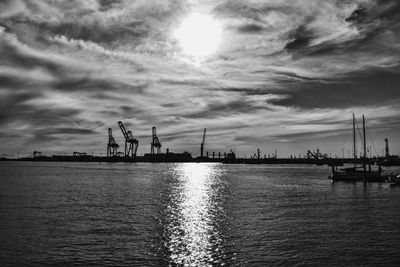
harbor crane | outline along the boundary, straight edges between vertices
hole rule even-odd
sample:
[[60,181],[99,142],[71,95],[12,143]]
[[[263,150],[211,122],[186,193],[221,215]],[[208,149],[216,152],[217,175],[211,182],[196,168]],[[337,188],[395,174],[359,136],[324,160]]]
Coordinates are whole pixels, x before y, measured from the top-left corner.
[[112,135],[112,129],[110,128],[108,128],[108,141],[109,139],[107,146],[107,157],[113,157],[117,156],[119,146],[116,142],[113,136]]
[[161,146],[162,146],[157,136],[156,131],[156,127],[152,127],[152,135],[151,150],[151,154],[155,154],[155,148],[156,150],[156,154],[160,154],[161,150]]
[[200,149],[201,159],[204,155],[204,148],[205,142],[206,132],[206,128],[204,128],[203,138],[202,141]]
[[130,130],[128,131],[126,131],[126,129],[124,125],[121,121],[118,121],[118,124],[125,138],[125,157],[128,157],[135,158],[136,156],[139,143],[137,139],[135,138]]

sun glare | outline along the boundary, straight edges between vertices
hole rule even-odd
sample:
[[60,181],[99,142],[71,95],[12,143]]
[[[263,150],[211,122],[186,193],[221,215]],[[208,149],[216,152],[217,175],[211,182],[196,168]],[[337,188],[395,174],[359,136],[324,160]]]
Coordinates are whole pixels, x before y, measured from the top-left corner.
[[221,40],[222,34],[222,28],[220,24],[214,19],[211,16],[199,14],[193,14],[183,20],[180,26],[175,33],[175,37],[178,41],[180,46],[184,53],[199,58],[203,58],[215,52],[216,51]]

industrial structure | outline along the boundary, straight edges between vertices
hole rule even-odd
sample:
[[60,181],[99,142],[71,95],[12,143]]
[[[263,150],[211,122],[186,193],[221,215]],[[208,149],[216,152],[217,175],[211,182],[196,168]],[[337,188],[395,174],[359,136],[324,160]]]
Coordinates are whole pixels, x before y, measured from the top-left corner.
[[112,135],[112,129],[110,128],[108,128],[108,136],[107,153],[107,157],[114,157],[118,155],[118,150],[119,146],[116,142],[113,136]]
[[397,165],[395,166],[400,166],[400,157],[397,155],[391,155],[390,153],[389,146],[389,142],[388,138],[385,138],[385,149],[383,157],[382,165],[390,166]]
[[204,156],[204,150],[205,142],[206,132],[206,128],[204,128],[203,138],[202,141],[200,149],[200,157],[203,158]]
[[88,156],[86,152],[73,152],[73,157],[84,157]]
[[312,151],[308,150],[307,153],[307,159],[311,159],[320,160],[327,159],[328,157],[328,155],[326,154],[322,154],[318,148],[317,147],[316,151]]
[[135,138],[130,130],[128,131],[126,131],[126,129],[124,125],[121,121],[118,121],[118,124],[124,136],[125,140],[125,154],[124,154],[126,158],[135,158],[136,156],[139,143],[137,139]]
[[[236,158],[236,152],[230,151],[231,152],[205,151],[206,134],[207,130],[205,127],[203,131],[202,141],[200,145],[200,156],[195,158],[187,151],[181,153],[171,152],[169,148],[166,149],[166,153],[161,153],[161,149],[162,145],[156,133],[156,127],[152,127],[151,152],[143,155],[137,155],[139,142],[133,135],[131,130],[127,130],[122,122],[117,121],[125,140],[125,145],[124,152],[118,151],[119,147],[112,133],[112,128],[108,128],[107,157],[90,155],[84,152],[75,152],[71,155],[62,155],[44,156],[40,151],[34,151],[31,158],[23,160],[46,161],[74,161],[91,162],[96,161],[103,162],[217,162],[237,164],[313,164],[320,165],[341,166],[346,163],[357,164],[363,164],[364,169],[367,164],[379,164],[383,166],[400,166],[400,157],[396,155],[390,155],[389,148],[389,142],[387,138],[385,140],[385,147],[384,154],[379,157],[370,157],[368,160],[366,156],[365,124],[363,117],[363,134],[362,138],[364,145],[363,156],[357,157],[355,142],[353,142],[353,153],[354,157],[350,159],[350,150],[349,153],[349,158],[344,158],[344,149],[342,149],[343,158],[336,157],[332,158],[331,155],[321,153],[319,149],[312,150],[308,150],[306,156],[302,157],[300,153],[298,157],[292,155],[288,158],[278,158],[277,149],[275,149],[273,154],[261,156],[261,150],[257,149],[250,157]],[[355,135],[356,121],[353,114],[353,141],[355,141]],[[0,158],[0,160],[8,160],[5,158]]]
[[157,136],[156,131],[156,127],[152,127],[152,135],[151,150],[151,154],[160,154],[161,152],[161,148],[162,146]]
[[34,151],[33,154],[33,158],[38,158],[42,156],[42,152],[38,151]]

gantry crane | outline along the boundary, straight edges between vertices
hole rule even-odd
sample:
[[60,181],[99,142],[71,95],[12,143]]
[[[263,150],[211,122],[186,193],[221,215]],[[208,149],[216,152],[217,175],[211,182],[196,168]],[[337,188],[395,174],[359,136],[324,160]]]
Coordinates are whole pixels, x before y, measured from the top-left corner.
[[108,128],[108,136],[107,153],[107,157],[112,157],[117,156],[119,146],[116,142],[113,136],[112,135],[112,129],[110,128]]
[[156,127],[152,127],[152,135],[151,150],[151,154],[155,154],[155,147],[156,149],[156,153],[159,154],[160,154],[161,150],[161,143],[160,143],[156,133]]
[[135,138],[134,137],[131,131],[126,131],[124,124],[120,121],[118,121],[118,124],[125,138],[125,157],[130,157],[135,158],[136,156],[138,145],[139,143],[137,139]]
[[203,138],[202,141],[200,149],[201,151],[200,150],[201,155],[201,159],[204,155],[204,148],[205,142],[206,132],[206,128],[204,128]]

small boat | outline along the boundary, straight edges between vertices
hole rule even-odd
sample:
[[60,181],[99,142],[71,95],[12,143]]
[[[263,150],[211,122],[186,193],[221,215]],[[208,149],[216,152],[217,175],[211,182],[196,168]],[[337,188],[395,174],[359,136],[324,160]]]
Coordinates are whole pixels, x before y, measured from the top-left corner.
[[360,167],[354,167],[339,169],[333,169],[336,167],[331,167],[333,168],[332,173],[329,177],[333,182],[338,181],[350,181],[354,182],[356,181],[379,182],[384,182],[388,180],[388,176],[383,175],[381,167],[379,166],[377,171],[368,170],[364,170],[364,166],[358,166]]
[[[380,165],[378,165],[378,170],[371,170],[371,164],[368,164],[368,171],[367,168],[367,164],[366,141],[365,122],[365,118],[363,114],[363,164],[357,167],[355,163],[353,167],[338,169],[332,165],[332,173],[329,177],[333,182],[338,181],[350,181],[379,182],[385,182],[388,180],[388,176],[382,174],[382,169]],[[353,116],[353,148],[354,162],[357,162],[356,155],[356,140],[355,125],[356,123],[354,113]]]
[[391,185],[400,185],[400,174],[397,174],[395,175],[392,174],[388,176],[390,178],[388,178]]

